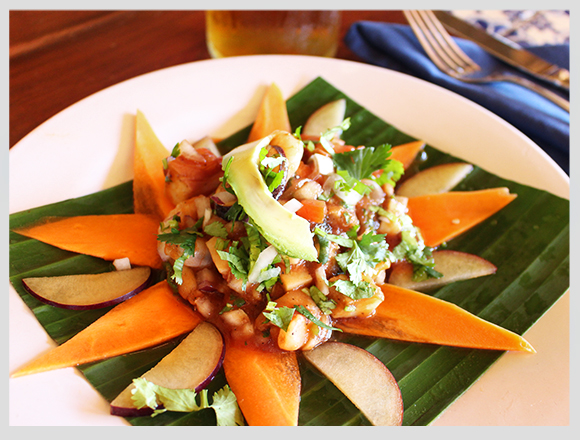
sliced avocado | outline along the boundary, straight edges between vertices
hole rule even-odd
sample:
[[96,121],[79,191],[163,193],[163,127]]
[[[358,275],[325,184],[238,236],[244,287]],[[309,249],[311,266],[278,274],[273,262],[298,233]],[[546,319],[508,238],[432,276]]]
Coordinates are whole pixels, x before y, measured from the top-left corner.
[[[308,221],[284,208],[272,195],[265,183],[258,166],[259,155],[262,148],[268,145],[279,132],[275,132],[266,138],[240,146],[233,150],[223,157],[223,164],[224,170],[232,157],[227,179],[238,198],[238,202],[260,230],[265,239],[269,242],[281,253],[287,256],[312,261],[316,260],[318,255]],[[304,148],[302,142],[295,142],[291,147],[297,151],[287,152],[295,156],[303,156],[299,150]]]

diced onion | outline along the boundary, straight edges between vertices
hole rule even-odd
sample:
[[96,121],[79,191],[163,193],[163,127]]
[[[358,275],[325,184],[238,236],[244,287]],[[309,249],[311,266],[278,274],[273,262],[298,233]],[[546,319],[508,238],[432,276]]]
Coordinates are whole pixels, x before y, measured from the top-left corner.
[[283,205],[287,210],[294,213],[296,212],[303,206],[301,202],[294,198],[292,198]]
[[128,257],[123,258],[117,259],[113,261],[113,264],[116,270],[120,271],[121,270],[127,270],[131,269],[131,265],[130,260]]
[[227,206],[225,207],[232,206],[237,200],[237,199],[236,195],[231,193],[227,191],[221,191],[216,193],[210,197],[215,203],[221,206]]
[[222,156],[215,143],[211,138],[206,136],[193,144],[193,148],[197,149],[200,148],[205,148],[211,152],[217,157],[221,157]]
[[329,292],[329,287],[327,278],[326,274],[326,270],[324,266],[320,265],[315,271],[315,284],[318,289],[326,296],[328,296]]
[[348,205],[351,206],[355,206],[363,197],[363,195],[358,192],[354,190],[351,190],[346,192],[338,190],[334,191],[338,197],[342,200]]
[[211,208],[206,208],[204,214],[203,227],[207,226],[209,222],[211,219],[213,212]]
[[180,155],[181,155],[187,158],[194,159],[199,157],[201,155],[195,149],[187,140],[184,140],[180,142],[179,147]]
[[381,187],[376,181],[369,179],[363,179],[362,182],[370,188],[371,188],[371,191],[368,196],[371,200],[378,202],[382,202],[384,199],[386,194],[385,193]]
[[329,175],[334,172],[334,165],[333,161],[331,157],[316,153],[311,156],[312,157],[308,160],[313,162],[315,166],[317,171],[322,175]]
[[255,283],[258,279],[259,275],[261,271],[269,266],[274,260],[278,254],[278,253],[274,246],[270,244],[270,246],[263,250],[258,257],[248,276],[248,282]]
[[344,180],[339,174],[334,173],[329,175],[329,176],[324,184],[323,189],[326,196],[329,196],[333,193],[347,204],[347,205],[354,206],[363,198],[363,195],[353,189],[347,191],[343,191],[336,188],[336,183]]

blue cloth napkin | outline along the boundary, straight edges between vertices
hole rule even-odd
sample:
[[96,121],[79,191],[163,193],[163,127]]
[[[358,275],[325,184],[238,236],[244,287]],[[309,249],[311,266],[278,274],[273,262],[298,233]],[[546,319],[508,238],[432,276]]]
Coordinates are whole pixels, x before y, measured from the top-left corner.
[[[519,129],[549,154],[552,158],[565,172],[569,174],[569,142],[570,120],[569,113],[534,92],[512,83],[500,82],[485,84],[470,84],[459,81],[439,71],[425,53],[410,27],[406,25],[362,21],[352,25],[345,38],[345,42],[349,48],[366,62],[408,74],[436,84],[463,96],[486,108]],[[457,38],[458,45],[477,63],[484,69],[500,66],[505,69],[510,67],[488,54],[476,44],[466,40]],[[564,68],[569,69],[569,44],[526,48],[537,55]],[[514,73],[518,73],[517,69],[512,69]]]

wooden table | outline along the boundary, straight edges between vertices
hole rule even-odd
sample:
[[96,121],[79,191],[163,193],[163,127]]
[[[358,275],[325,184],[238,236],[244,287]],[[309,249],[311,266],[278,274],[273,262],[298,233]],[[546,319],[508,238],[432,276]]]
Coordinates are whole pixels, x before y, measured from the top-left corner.
[[[60,111],[80,100],[111,85],[151,71],[184,63],[211,58],[206,48],[204,11],[55,11],[10,11],[10,148],[36,127]],[[360,61],[341,40],[353,22],[361,20],[394,22],[405,23],[401,11],[342,11],[341,39],[337,58]]]

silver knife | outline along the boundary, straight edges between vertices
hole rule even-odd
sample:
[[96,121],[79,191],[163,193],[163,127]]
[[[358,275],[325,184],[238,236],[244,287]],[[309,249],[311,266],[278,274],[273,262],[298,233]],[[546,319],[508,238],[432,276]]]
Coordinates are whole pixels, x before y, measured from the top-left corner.
[[472,41],[476,43],[490,54],[511,65],[540,79],[547,81],[569,91],[570,71],[550,63],[513,43],[508,44],[493,36],[484,30],[456,17],[449,13],[442,11],[433,11],[437,17],[447,29],[459,36]]

